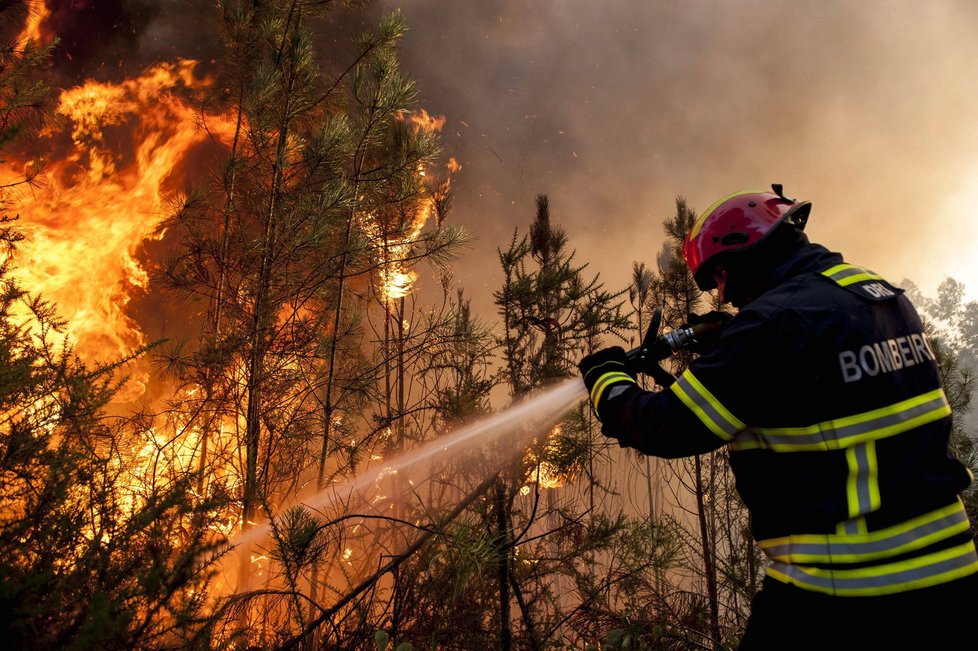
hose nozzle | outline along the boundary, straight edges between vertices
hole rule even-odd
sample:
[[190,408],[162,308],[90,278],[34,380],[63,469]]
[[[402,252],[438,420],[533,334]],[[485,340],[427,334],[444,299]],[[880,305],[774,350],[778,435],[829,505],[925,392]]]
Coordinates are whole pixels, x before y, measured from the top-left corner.
[[652,320],[641,345],[626,353],[626,358],[635,370],[651,376],[661,385],[665,386],[675,378],[660,366],[659,362],[669,357],[676,351],[687,348],[691,345],[699,342],[705,337],[722,328],[725,322],[710,322],[682,326],[662,335],[658,334],[661,321],[661,308],[657,308],[653,311]]

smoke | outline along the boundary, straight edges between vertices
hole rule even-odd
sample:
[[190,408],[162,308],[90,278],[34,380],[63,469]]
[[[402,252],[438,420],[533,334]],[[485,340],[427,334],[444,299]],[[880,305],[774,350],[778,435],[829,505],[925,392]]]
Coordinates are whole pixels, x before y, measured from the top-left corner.
[[480,239],[458,277],[485,310],[497,281],[495,248],[532,217],[535,193],[549,193],[555,216],[566,225],[581,258],[613,286],[625,285],[632,259],[651,262],[662,241],[661,221],[671,213],[675,196],[681,193],[699,210],[730,191],[783,182],[789,194],[814,201],[811,237],[896,281],[908,276],[927,288],[947,274],[966,281],[973,272],[975,246],[962,247],[962,235],[976,235],[975,218],[958,208],[977,198],[978,83],[970,68],[978,53],[978,7],[966,1],[876,3],[831,1],[643,2],[570,0],[530,3],[507,0],[436,2],[384,2],[378,9],[402,8],[412,28],[404,47],[404,67],[416,77],[426,109],[447,116],[446,145],[464,166],[457,185],[454,216]]
[[197,0],[41,0],[49,12],[41,24],[42,33],[57,36],[59,44],[52,54],[53,67],[66,84],[77,83],[84,79],[117,82],[154,63],[184,58],[207,61],[219,54],[221,43],[214,33],[217,14],[214,3]]
[[[454,276],[483,314],[492,314],[491,294],[501,281],[496,253],[517,227],[525,229],[533,215],[535,194],[549,193],[553,214],[568,230],[580,258],[612,288],[625,286],[633,259],[652,263],[663,241],[661,223],[673,210],[675,195],[684,195],[697,210],[729,191],[782,182],[790,195],[814,201],[811,237],[896,281],[910,277],[926,292],[947,274],[968,283],[970,296],[978,290],[976,257],[978,172],[978,81],[970,67],[978,57],[978,6],[965,0],[924,3],[869,3],[852,0],[591,2],[587,0],[442,2],[376,1],[367,15],[341,9],[319,27],[324,66],[347,62],[348,35],[370,26],[380,14],[400,8],[412,26],[402,48],[403,68],[417,79],[421,103],[431,114],[446,115],[445,148],[464,165],[455,181],[454,218],[478,238]],[[89,78],[117,82],[161,61],[199,60],[198,74],[208,73],[220,56],[219,7],[202,0],[49,0],[42,30],[61,39],[51,65],[65,88]],[[422,276],[419,287],[437,291],[437,282]]]

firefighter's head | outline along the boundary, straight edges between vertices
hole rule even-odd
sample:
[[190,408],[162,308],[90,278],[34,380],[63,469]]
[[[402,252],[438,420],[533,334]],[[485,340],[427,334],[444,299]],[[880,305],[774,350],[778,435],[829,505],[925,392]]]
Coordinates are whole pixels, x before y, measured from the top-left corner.
[[767,278],[772,268],[790,251],[807,240],[802,232],[809,216],[811,203],[806,201],[800,202],[785,196],[780,185],[774,183],[772,192],[738,192],[721,198],[700,215],[693,225],[684,243],[683,256],[701,290],[719,289],[721,301],[741,307],[756,297],[762,288],[758,285]]

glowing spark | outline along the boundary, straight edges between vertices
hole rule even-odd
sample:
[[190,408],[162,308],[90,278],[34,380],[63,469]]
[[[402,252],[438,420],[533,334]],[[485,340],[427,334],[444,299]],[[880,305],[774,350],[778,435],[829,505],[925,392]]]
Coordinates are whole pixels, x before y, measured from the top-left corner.
[[382,480],[389,476],[397,474],[399,472],[397,468],[393,466],[387,466],[379,472],[376,477],[375,482],[379,484]]

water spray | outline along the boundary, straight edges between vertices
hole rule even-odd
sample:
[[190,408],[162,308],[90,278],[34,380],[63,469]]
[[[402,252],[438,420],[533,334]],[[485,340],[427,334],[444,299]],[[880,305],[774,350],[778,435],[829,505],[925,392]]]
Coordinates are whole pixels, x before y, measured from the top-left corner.
[[[387,461],[382,468],[371,468],[345,483],[332,485],[299,503],[313,510],[322,511],[339,500],[372,484],[376,485],[386,477],[406,470],[437,455],[456,454],[509,436],[515,447],[523,447],[524,440],[555,424],[570,408],[588,396],[581,379],[575,377],[560,382],[498,413],[459,428],[451,433]],[[660,367],[659,362],[720,328],[723,324],[711,323],[682,327],[662,335],[658,334],[661,323],[661,308],[655,308],[650,326],[640,346],[626,353],[634,371],[649,375],[661,385],[667,385],[676,378]],[[231,546],[244,548],[261,540],[268,534],[270,527],[267,523],[253,528],[231,541]]]
[[[343,484],[334,484],[299,503],[313,510],[323,510],[344,497],[371,485],[375,485],[388,476],[404,471],[421,462],[441,454],[456,454],[500,439],[506,436],[518,438],[514,442],[517,446],[525,439],[553,425],[572,407],[587,396],[580,378],[575,377],[563,381],[499,413],[469,424],[413,450],[387,460],[382,468],[372,468]],[[268,534],[270,528],[268,523],[255,527],[234,539],[230,544],[236,547],[245,547],[261,540]]]

